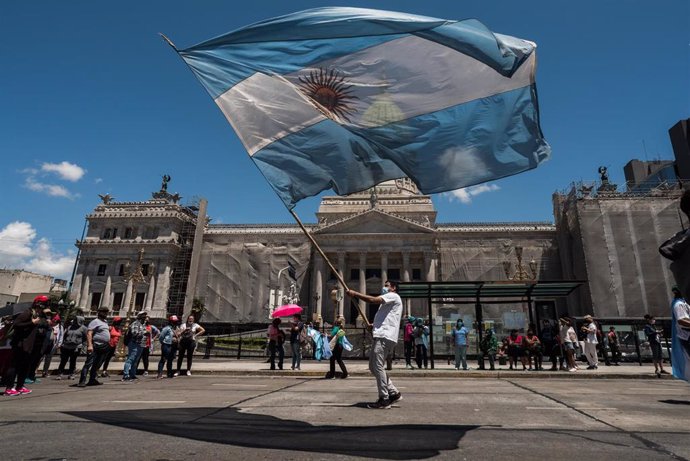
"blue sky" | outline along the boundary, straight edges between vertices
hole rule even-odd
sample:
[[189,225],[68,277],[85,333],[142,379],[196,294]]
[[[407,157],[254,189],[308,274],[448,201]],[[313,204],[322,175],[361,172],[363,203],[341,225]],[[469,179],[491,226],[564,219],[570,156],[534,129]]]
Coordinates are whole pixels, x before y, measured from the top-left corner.
[[[233,223],[292,222],[291,217],[250,160],[227,122],[181,59],[159,38],[158,31],[167,34],[180,49],[262,19],[319,6],[355,6],[394,10],[449,19],[477,18],[495,32],[532,40],[538,44],[538,83],[543,133],[553,149],[552,159],[535,170],[491,183],[487,190],[434,196],[439,221],[451,222],[552,220],[551,193],[567,188],[572,181],[597,179],[597,166],[607,165],[612,182],[624,183],[622,168],[629,159],[672,159],[668,130],[677,120],[690,117],[690,4],[686,0],[636,1],[583,0],[576,2],[546,1],[358,1],[334,3],[318,1],[145,1],[96,2],[68,1],[6,2],[0,20],[0,150],[3,166],[0,170],[0,267],[20,267],[68,278],[86,214],[99,202],[98,193],[110,193],[118,200],[143,200],[159,187],[162,174],[173,176],[169,188],[187,199],[206,197],[214,222]],[[305,222],[313,222],[319,198],[302,201],[295,209]]]

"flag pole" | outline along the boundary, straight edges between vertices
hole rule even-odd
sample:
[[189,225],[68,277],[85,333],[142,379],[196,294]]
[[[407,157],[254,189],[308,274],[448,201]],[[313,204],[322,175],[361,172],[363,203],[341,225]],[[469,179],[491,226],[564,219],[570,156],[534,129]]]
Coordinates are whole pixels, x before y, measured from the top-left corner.
[[[287,209],[296,221],[303,232],[307,237],[335,275],[345,291],[350,290],[343,278],[320,247],[311,234],[304,226],[300,219],[292,209]],[[354,302],[355,305],[360,315],[366,324],[369,324],[367,317],[360,307],[358,302]]]

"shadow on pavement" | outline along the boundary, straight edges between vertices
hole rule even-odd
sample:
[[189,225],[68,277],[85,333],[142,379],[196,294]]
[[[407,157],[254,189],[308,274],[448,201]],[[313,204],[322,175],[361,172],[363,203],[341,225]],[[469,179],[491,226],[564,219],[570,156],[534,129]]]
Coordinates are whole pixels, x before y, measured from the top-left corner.
[[[427,458],[438,455],[442,450],[455,450],[465,433],[480,426],[452,425],[398,424],[351,426],[318,426],[301,421],[282,419],[273,416],[243,413],[234,408],[173,408],[164,410],[156,409],[65,412],[70,415],[100,423],[131,429],[201,441],[255,448],[312,452],[400,460]],[[380,419],[376,413],[397,410],[369,410],[368,419]]]
[[690,401],[688,400],[687,400],[665,399],[667,400],[659,400],[660,403],[663,403],[677,405],[690,405]]

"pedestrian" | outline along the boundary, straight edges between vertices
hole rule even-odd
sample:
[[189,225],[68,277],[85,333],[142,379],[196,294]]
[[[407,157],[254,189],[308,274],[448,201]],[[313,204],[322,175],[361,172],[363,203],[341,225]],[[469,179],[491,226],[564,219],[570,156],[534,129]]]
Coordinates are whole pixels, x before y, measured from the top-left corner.
[[620,365],[619,361],[621,357],[621,353],[619,343],[619,339],[615,330],[615,326],[610,326],[609,331],[606,336],[609,347],[611,354],[611,360],[614,366],[618,366]]
[[655,369],[655,374],[660,378],[662,374],[669,374],[663,367],[662,348],[660,338],[661,331],[656,328],[656,320],[654,316],[648,314],[644,316],[646,323],[644,327],[644,332],[649,343],[652,354],[652,359]]
[[301,349],[305,340],[306,342],[306,335],[302,334],[305,330],[304,324],[301,320],[301,314],[294,314],[292,320],[290,330],[290,343],[292,354],[292,361],[291,370],[300,370],[301,362]]
[[175,315],[171,315],[168,320],[168,324],[162,329],[158,338],[161,344],[161,356],[158,365],[158,370],[157,379],[162,379],[164,365],[166,365],[167,375],[168,378],[173,378],[174,376],[173,364],[179,342],[178,330],[179,318]]
[[50,308],[49,297],[41,295],[34,298],[32,305],[30,308],[16,316],[13,322],[13,334],[10,342],[12,349],[12,361],[11,366],[4,380],[6,388],[4,394],[7,396],[16,396],[22,394],[28,394],[33,391],[25,387],[25,383],[31,364],[31,353],[32,353],[36,336],[36,326],[40,322],[39,313]]
[[149,358],[154,349],[154,346],[160,334],[160,330],[155,326],[150,323],[150,320],[147,316],[145,327],[148,332],[147,339],[147,344],[142,353],[141,360],[143,363],[143,375],[146,376],[148,375],[149,363]]
[[[533,329],[529,328],[524,339],[527,358],[528,362],[529,370],[539,371],[543,370],[543,359],[542,344],[539,338],[535,333]],[[534,369],[532,366],[534,361]]]
[[62,324],[60,316],[56,314],[51,318],[51,326],[50,337],[48,341],[44,346],[44,361],[42,373],[42,377],[44,378],[48,376],[53,356],[60,350],[64,337],[64,328]]
[[61,380],[64,373],[65,367],[69,360],[68,379],[74,379],[76,367],[76,362],[83,345],[86,341],[86,335],[87,329],[84,323],[84,317],[76,315],[72,320],[69,326],[65,330],[63,341],[60,351],[60,362],[58,367],[56,380]]
[[690,380],[690,306],[685,300],[677,286],[672,287],[673,297],[671,306],[672,310],[672,370],[675,377],[686,381]]
[[270,367],[271,370],[276,370],[275,358],[278,353],[278,369],[283,370],[284,350],[280,338],[284,335],[280,329],[281,319],[279,318],[274,318],[267,330],[268,344]]
[[420,370],[423,364],[425,369],[428,368],[428,357],[427,353],[428,347],[428,342],[429,328],[425,325],[422,318],[416,318],[415,323],[415,327],[413,331],[413,335],[415,343],[416,353],[416,360],[417,366]]
[[468,370],[467,362],[466,359],[468,342],[467,341],[469,330],[465,327],[462,319],[458,319],[455,326],[452,329],[451,334],[454,346],[455,346],[455,369],[459,370],[461,365],[463,370]]
[[110,361],[115,354],[121,338],[122,332],[121,323],[122,325],[122,317],[117,316],[112,319],[112,324],[109,330],[110,338],[109,344],[109,348],[104,361],[101,377],[109,377],[108,368]]
[[46,351],[46,345],[50,342],[50,338],[52,333],[52,320],[53,312],[48,304],[44,308],[38,311],[39,322],[36,324],[34,334],[35,335],[34,342],[30,357],[30,363],[29,368],[25,382],[31,384],[40,382],[36,376],[36,373],[41,360]]
[[377,409],[386,409],[391,407],[393,403],[401,399],[402,395],[393,384],[385,369],[385,363],[388,356],[395,347],[398,339],[403,308],[401,299],[397,292],[399,284],[395,281],[386,281],[380,296],[371,296],[347,289],[348,296],[362,300],[368,303],[380,304],[372,324],[367,325],[372,332],[373,339],[369,359],[369,368],[377,381],[378,401],[368,404],[368,408]]
[[197,345],[197,337],[201,336],[205,333],[205,329],[196,323],[194,315],[189,315],[186,322],[179,327],[179,335],[177,367],[176,375],[181,374],[181,369],[185,354],[187,357],[187,365],[185,373],[186,376],[191,376],[191,371],[193,359],[193,355]]
[[342,359],[342,354],[344,349],[343,342],[346,333],[343,327],[344,321],[341,317],[335,320],[334,325],[331,331],[331,337],[330,344],[332,352],[330,359],[330,370],[325,379],[335,379],[335,364],[338,363],[341,371],[341,378],[345,380],[348,376],[347,369]]
[[552,364],[550,371],[558,371],[557,362],[557,358],[560,354],[560,346],[556,340],[558,333],[554,327],[548,319],[544,319],[542,322],[542,327],[539,333],[539,338],[542,344],[543,350],[544,353],[549,355],[549,359]]
[[591,370],[598,369],[598,365],[597,346],[598,342],[597,333],[597,328],[592,315],[587,315],[584,317],[585,323],[581,328],[582,333],[586,334],[584,346],[585,346],[585,355],[589,365],[586,369]]
[[122,381],[132,381],[137,379],[137,365],[147,343],[147,336],[149,333],[146,329],[146,320],[148,316],[144,310],[137,314],[135,321],[131,323],[125,334],[125,341],[128,351],[123,370],[123,376]]
[[496,336],[493,331],[494,330],[490,328],[485,331],[484,336],[480,342],[480,350],[482,354],[480,360],[480,369],[485,369],[484,364],[484,357],[486,356],[489,361],[490,370],[495,370],[495,356],[497,352],[498,348],[498,340]]
[[109,350],[110,334],[109,332],[110,328],[107,322],[107,317],[109,313],[109,308],[105,307],[99,307],[97,311],[97,317],[88,324],[86,337],[87,349],[87,355],[85,363],[81,371],[79,383],[76,385],[79,387],[102,385],[102,383],[96,379],[99,370],[107,355]]
[[558,320],[561,326],[560,334],[559,334],[566,357],[569,372],[574,372],[578,370],[575,360],[575,352],[578,347],[578,337],[572,325],[572,321],[567,317],[563,317]]
[[526,364],[527,366],[524,347],[524,337],[518,333],[518,329],[512,329],[508,338],[508,347],[509,369],[512,370],[518,368],[518,360],[522,365],[523,371],[527,369]]
[[411,362],[414,348],[414,339],[413,335],[414,327],[414,322],[415,318],[412,316],[406,316],[403,335],[404,351],[406,366],[407,369],[415,369]]

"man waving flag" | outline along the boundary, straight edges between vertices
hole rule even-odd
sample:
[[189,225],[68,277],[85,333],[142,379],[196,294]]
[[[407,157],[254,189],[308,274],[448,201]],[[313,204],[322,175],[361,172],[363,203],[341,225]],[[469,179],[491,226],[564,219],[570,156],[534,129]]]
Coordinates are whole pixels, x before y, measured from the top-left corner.
[[452,21],[400,13],[358,8],[318,8],[267,20],[178,51],[227,118],[257,166],[289,209],[302,199],[332,188],[339,195],[364,190],[384,181],[408,176],[426,194],[448,191],[508,176],[533,168],[549,157],[550,149],[540,130],[535,81],[536,58],[535,43],[493,33],[476,20]]

